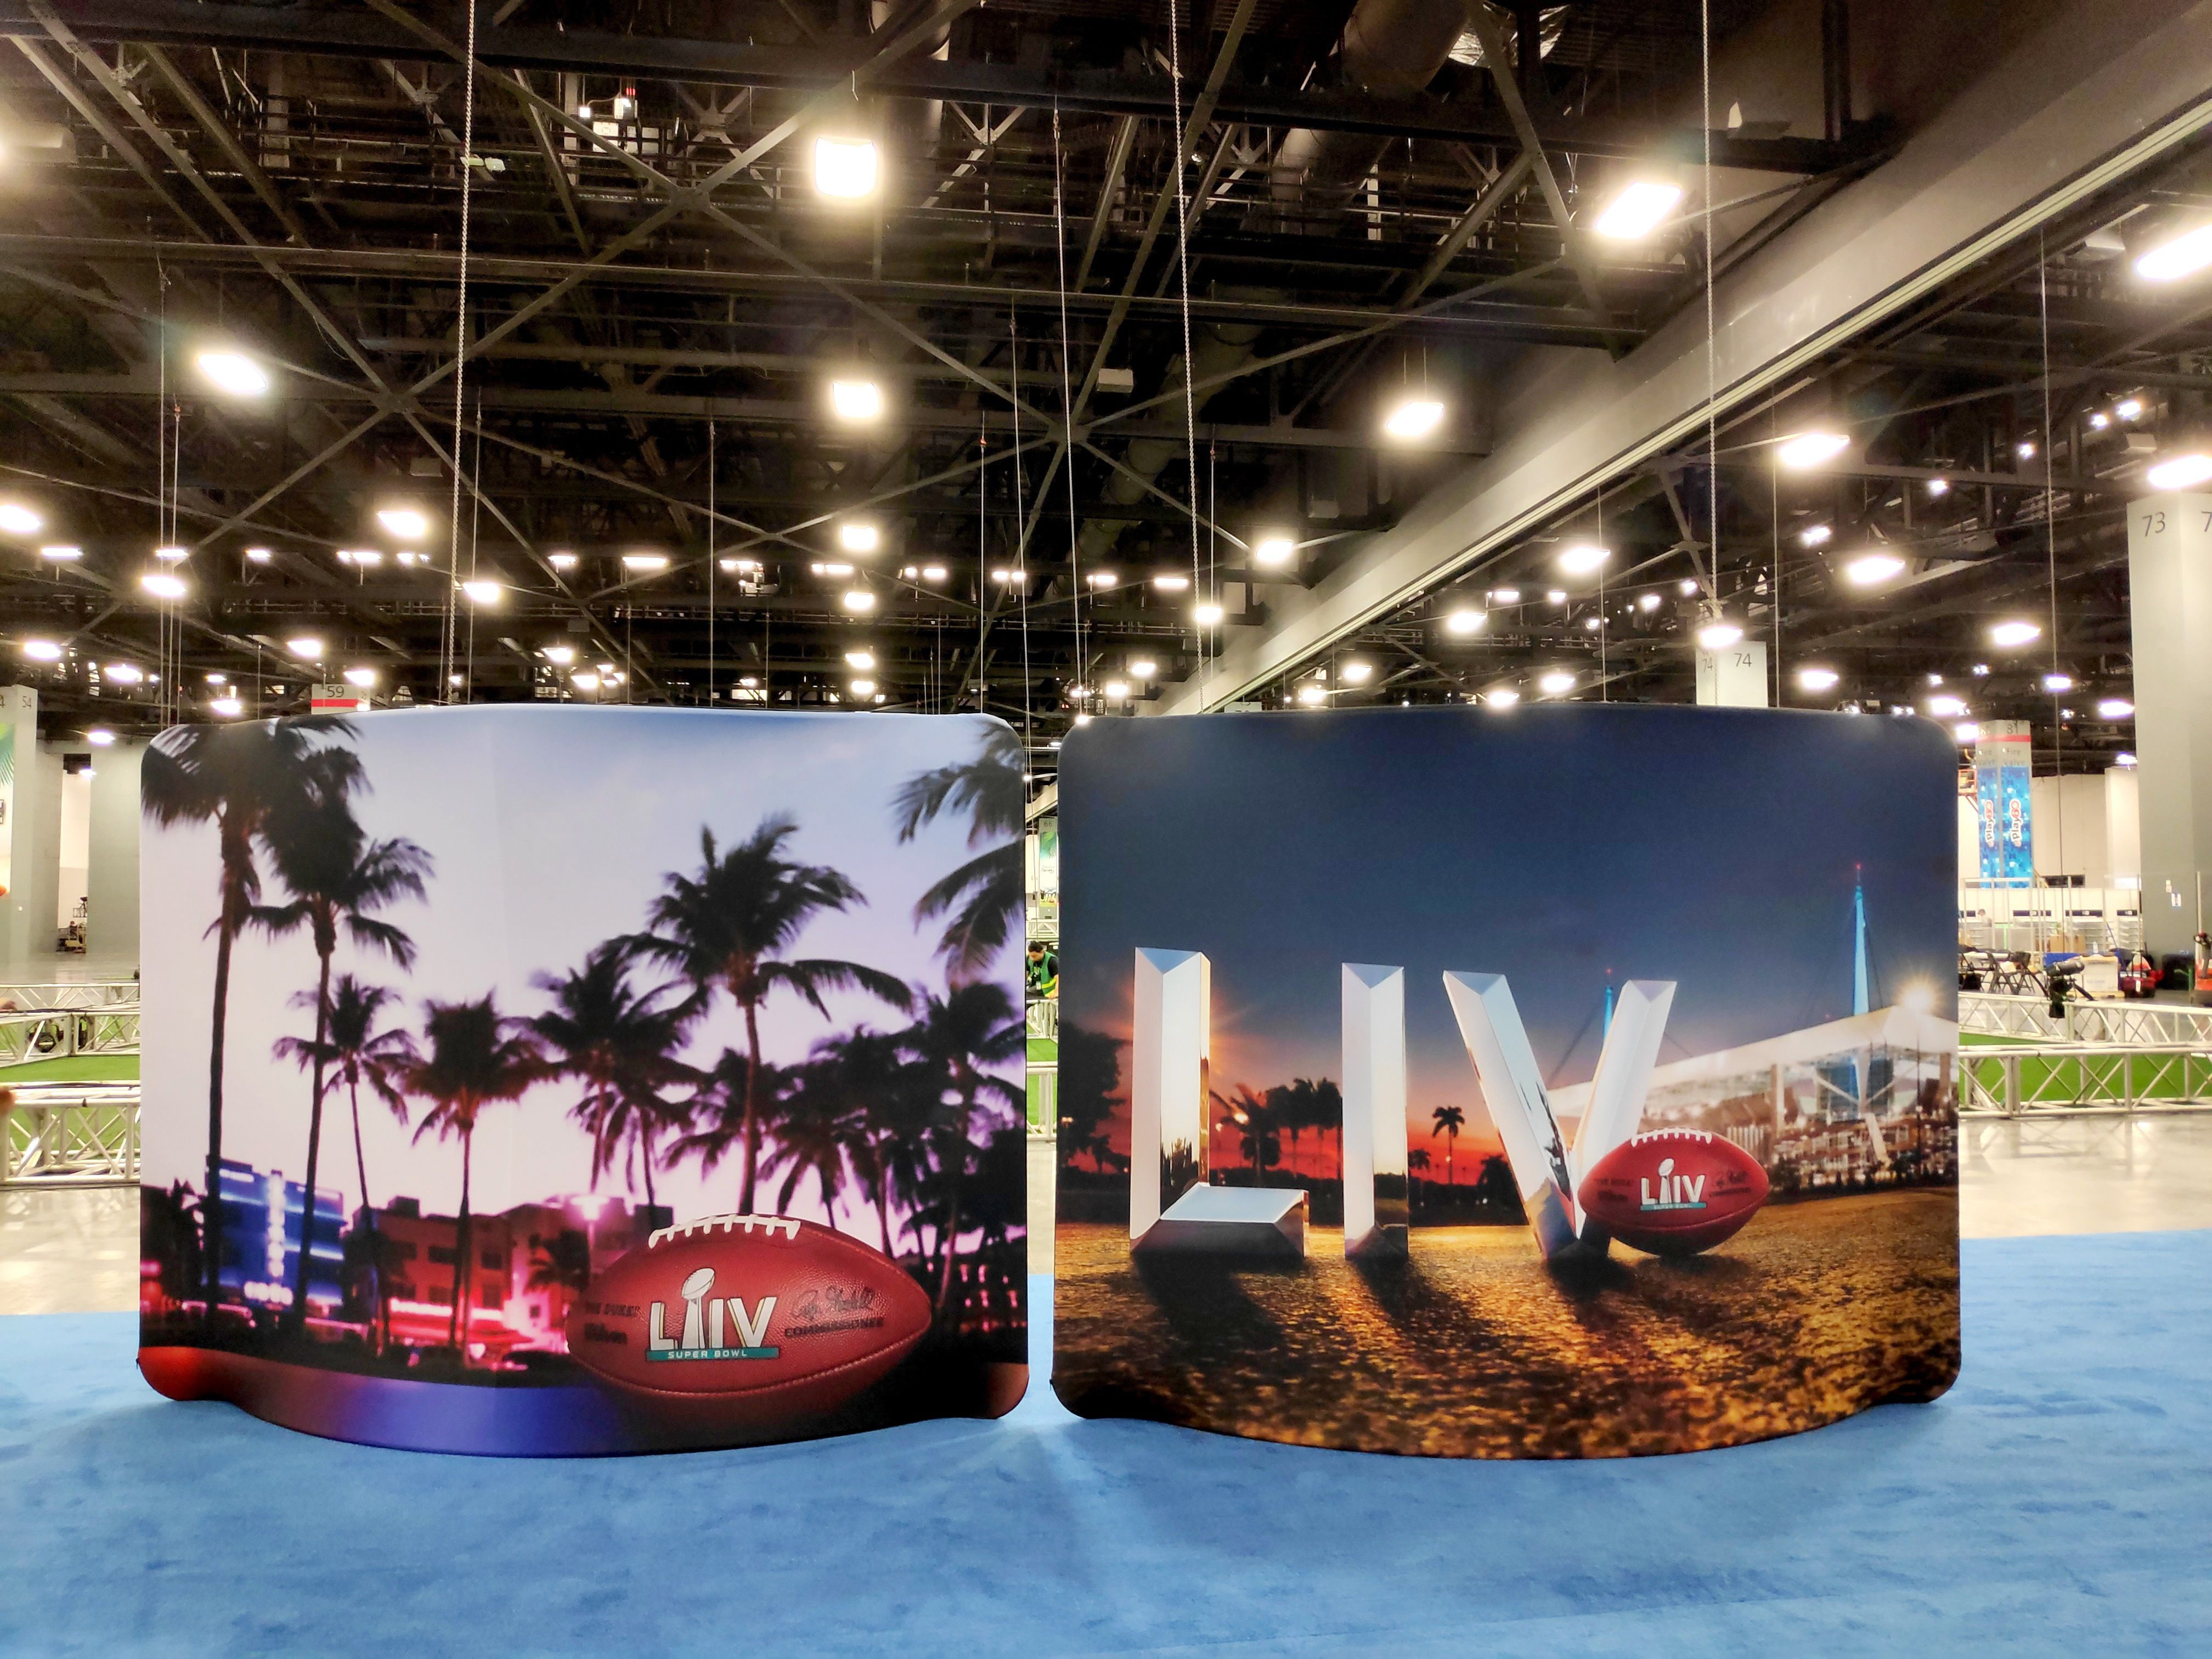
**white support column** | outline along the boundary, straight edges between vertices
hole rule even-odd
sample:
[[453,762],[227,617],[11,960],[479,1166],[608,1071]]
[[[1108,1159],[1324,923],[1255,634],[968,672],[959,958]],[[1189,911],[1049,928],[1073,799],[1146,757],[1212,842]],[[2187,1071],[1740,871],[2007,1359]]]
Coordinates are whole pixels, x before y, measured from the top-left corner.
[[1210,962],[1201,952],[1139,948],[1135,951],[1134,1026],[1132,1048],[1130,1237],[1140,1238],[1185,1190],[1206,1183],[1206,1121],[1210,1038]]
[[1407,1254],[1408,1225],[1407,1091],[1403,969],[1346,963],[1341,966],[1343,1102],[1342,1168],[1344,1246],[1346,1256]]
[[2135,716],[2145,949],[2152,955],[2188,952],[2198,927],[2198,882],[2212,885],[2212,494],[2174,492],[2146,497],[2130,503],[2128,518]]

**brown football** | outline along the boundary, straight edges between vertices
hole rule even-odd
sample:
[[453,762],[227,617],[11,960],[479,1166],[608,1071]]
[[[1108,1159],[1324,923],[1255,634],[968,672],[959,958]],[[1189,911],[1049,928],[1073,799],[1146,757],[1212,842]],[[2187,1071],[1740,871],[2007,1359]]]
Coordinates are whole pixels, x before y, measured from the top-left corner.
[[1736,1232],[1763,1204],[1770,1187],[1760,1163],[1726,1138],[1692,1130],[1663,1130],[1637,1135],[1605,1155],[1584,1176],[1576,1194],[1586,1213],[1613,1236],[1636,1249],[1660,1255],[1686,1255],[1712,1248]]

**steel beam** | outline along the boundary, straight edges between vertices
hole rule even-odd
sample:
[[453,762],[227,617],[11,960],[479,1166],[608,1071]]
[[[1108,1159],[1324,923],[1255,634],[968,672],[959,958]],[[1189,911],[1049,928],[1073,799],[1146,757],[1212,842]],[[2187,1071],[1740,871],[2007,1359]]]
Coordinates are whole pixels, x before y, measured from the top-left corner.
[[[1875,323],[1902,313],[1964,271],[2212,127],[2212,94],[2203,77],[2201,45],[2212,29],[2212,0],[2177,7],[2151,0],[2075,0],[1927,123],[1885,164],[1850,185],[1721,279],[1711,376],[1723,410],[1790,382]],[[1494,455],[1438,483],[1394,530],[1368,543],[1310,592],[1284,591],[1266,628],[1227,646],[1205,676],[1162,698],[1160,713],[1194,713],[1237,699],[1355,629],[1394,612],[1447,578],[1469,571],[1589,497],[1601,483],[1694,439],[1706,422],[1707,345],[1701,307],[1692,307],[1620,361],[1556,351],[1533,352],[1498,397],[1496,430],[1510,435]]]

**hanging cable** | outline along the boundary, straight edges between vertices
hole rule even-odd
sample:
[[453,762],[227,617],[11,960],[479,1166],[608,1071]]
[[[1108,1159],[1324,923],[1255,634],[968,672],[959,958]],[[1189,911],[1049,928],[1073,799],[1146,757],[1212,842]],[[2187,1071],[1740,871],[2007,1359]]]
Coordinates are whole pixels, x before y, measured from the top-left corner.
[[1596,493],[1595,507],[1596,544],[1602,555],[1597,566],[1598,633],[1601,702],[1609,702],[1607,636],[1609,630],[1606,590],[1606,566],[1609,557],[1604,531],[1602,485]]
[[1177,0],[1169,0],[1171,82],[1176,110],[1176,150],[1174,164],[1178,221],[1176,256],[1180,287],[1182,349],[1182,388],[1185,410],[1194,596],[1193,630],[1196,650],[1201,703],[1207,674],[1204,631],[1198,621],[1197,606],[1212,602],[1211,594],[1201,585],[1200,551],[1196,501],[1194,363],[1188,257],[1189,220],[1185,173],[1188,148],[1180,62],[1180,26]]
[[977,469],[978,505],[978,566],[977,605],[978,632],[973,666],[977,678],[978,712],[988,712],[988,686],[983,663],[983,652],[988,632],[989,591],[988,561],[988,412],[979,398],[979,459]]
[[[481,392],[477,403],[477,437],[471,488],[471,510],[469,532],[469,580],[472,584],[478,576],[478,544],[482,503],[481,471],[483,452]],[[467,622],[467,654],[462,690],[465,702],[473,702],[476,611],[471,605]],[[460,441],[457,428],[454,453],[456,488],[458,493]]]
[[[476,158],[473,149],[473,131],[477,6],[469,5],[466,28],[461,169],[461,204],[459,250],[452,459],[453,477],[449,505],[449,560],[441,658],[441,699],[451,702],[457,624],[461,451],[463,437],[464,394],[468,346],[468,282],[471,225],[472,185]],[[472,665],[473,617],[471,614],[470,633]]]
[[2051,697],[2054,748],[2055,799],[2057,802],[2057,865],[2060,874],[2065,872],[2065,816],[2063,801],[2063,714],[2061,701],[2068,691],[2060,662],[2058,583],[2055,540],[2056,495],[2052,433],[2051,377],[2047,255],[2044,231],[2039,228],[2039,294],[2040,341],[2042,358],[2041,392],[2042,428],[2040,439],[2046,482],[2044,507],[2049,596],[2050,671],[2046,684]]
[[[1016,591],[1023,657],[1023,739],[1025,772],[1034,741],[1030,676],[1031,672],[1025,538],[1017,543],[1012,580]],[[1024,498],[1024,468],[1017,415],[1012,449],[1014,524],[1018,529],[1026,524]],[[1008,307],[1011,386],[1014,410],[1020,409],[1018,323],[1017,307]]]
[[1062,176],[1060,109],[1056,102],[1053,112],[1054,194],[1063,404],[1063,448],[1067,508],[1074,642],[1074,684],[1085,685],[1090,669],[1085,648],[1083,605],[1084,597],[1074,478],[1075,454],[1073,428],[1072,347],[1068,314],[1066,260],[1066,228]]
[[[713,416],[709,417],[707,477],[708,499],[707,524],[708,646],[707,682],[707,703],[710,708],[715,705],[715,581],[716,564],[715,527],[717,524],[715,491],[716,426]],[[626,672],[624,684],[627,690],[629,680]]]
[[1717,507],[1717,340],[1714,286],[1716,222],[1712,216],[1712,153],[1711,28],[1710,0],[1700,0],[1702,183],[1705,269],[1705,355],[1708,386],[1705,410],[1708,441],[1708,554],[1705,569],[1707,599],[1717,605],[1719,597],[1717,586],[1719,538]]

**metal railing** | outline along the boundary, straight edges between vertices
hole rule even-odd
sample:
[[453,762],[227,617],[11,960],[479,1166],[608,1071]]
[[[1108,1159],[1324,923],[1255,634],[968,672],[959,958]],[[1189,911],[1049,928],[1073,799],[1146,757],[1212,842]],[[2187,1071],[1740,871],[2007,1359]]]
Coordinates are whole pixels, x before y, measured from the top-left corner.
[[[94,1009],[128,1005],[135,1007],[140,1000],[140,981],[134,979],[59,983],[0,984],[0,1005],[13,1003],[15,1010],[28,1012],[65,1009]],[[9,1012],[1,1006],[0,1012]]]
[[27,1085],[16,1087],[16,1103],[0,1133],[0,1187],[135,1184],[139,1177],[139,1087],[135,1084]]
[[2145,1001],[2069,1000],[2063,1021],[2051,1017],[2047,999],[1963,992],[1958,996],[1961,1032],[2026,1039],[2045,1042],[2069,1042],[2107,1046],[2212,1045],[2212,1009]]
[[8,1067],[78,1054],[132,1052],[139,1048],[139,1010],[135,1005],[0,1014],[0,1079]]
[[1958,1098],[1960,1113],[2015,1116],[2042,1113],[2100,1113],[2212,1109],[2212,1047],[2182,1045],[2049,1043],[2011,1048],[1962,1048],[1958,1056]]

